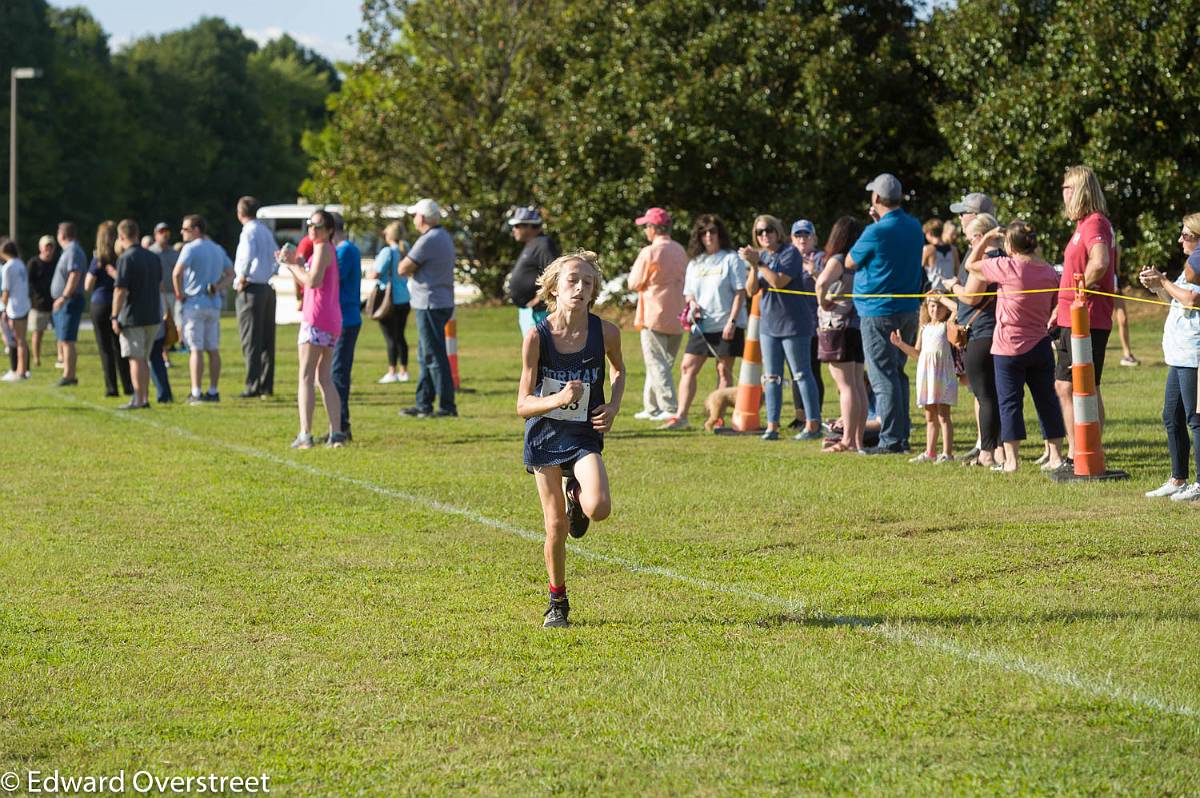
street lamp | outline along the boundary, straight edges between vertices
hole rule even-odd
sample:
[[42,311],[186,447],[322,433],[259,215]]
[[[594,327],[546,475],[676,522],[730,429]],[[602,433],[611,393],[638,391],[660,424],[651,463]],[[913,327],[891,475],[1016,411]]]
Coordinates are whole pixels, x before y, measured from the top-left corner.
[[9,221],[8,236],[15,241],[17,237],[17,90],[18,80],[27,79],[34,79],[42,77],[43,71],[39,68],[28,67],[18,68],[14,67],[11,71],[10,118],[10,132]]

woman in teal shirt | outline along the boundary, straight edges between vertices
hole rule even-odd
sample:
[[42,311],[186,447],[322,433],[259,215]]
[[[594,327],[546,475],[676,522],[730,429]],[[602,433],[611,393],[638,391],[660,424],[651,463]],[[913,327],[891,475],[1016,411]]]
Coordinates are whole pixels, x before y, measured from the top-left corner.
[[399,274],[397,267],[410,248],[403,239],[404,230],[401,221],[394,221],[385,228],[384,235],[387,246],[378,253],[375,260],[375,269],[367,275],[371,279],[378,279],[379,289],[385,289],[390,281],[392,293],[392,309],[379,322],[386,342],[389,366],[388,371],[377,383],[384,384],[409,381],[408,366],[409,349],[405,334],[405,328],[410,309],[410,296],[408,286],[408,278]]

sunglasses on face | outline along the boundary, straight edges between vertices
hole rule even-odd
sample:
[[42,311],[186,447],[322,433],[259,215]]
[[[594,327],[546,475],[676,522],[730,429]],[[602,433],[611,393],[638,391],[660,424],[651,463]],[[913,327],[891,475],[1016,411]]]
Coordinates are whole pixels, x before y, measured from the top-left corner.
[[700,234],[701,236],[714,235],[718,235],[719,231],[714,228],[704,229]]
[[755,236],[763,236],[774,232],[774,230],[769,228],[764,228],[755,230]]
[[321,222],[317,221],[310,221],[309,224],[310,229],[325,229],[326,225]]

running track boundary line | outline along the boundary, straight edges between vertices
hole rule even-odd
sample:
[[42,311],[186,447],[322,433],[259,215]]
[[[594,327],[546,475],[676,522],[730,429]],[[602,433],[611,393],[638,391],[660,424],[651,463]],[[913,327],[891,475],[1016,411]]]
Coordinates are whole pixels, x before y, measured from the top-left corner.
[[[1109,673],[1100,680],[1063,668],[999,650],[974,649],[938,635],[925,633],[909,625],[887,621],[877,623],[850,616],[832,614],[809,608],[802,602],[743,588],[736,585],[693,576],[662,566],[647,565],[633,560],[591,550],[569,542],[566,547],[575,556],[619,567],[632,573],[659,577],[704,591],[743,599],[812,621],[857,629],[894,643],[903,643],[965,661],[988,666],[1098,698],[1166,714],[1200,719],[1200,709],[1189,704],[1169,701],[1137,688],[1127,687],[1115,681]],[[137,423],[190,440],[349,485],[445,515],[457,516],[514,537],[541,544],[545,535],[449,503],[327,470],[251,447],[199,435],[186,429],[158,422],[133,411],[124,413],[65,394],[52,394],[57,398],[127,421]]]

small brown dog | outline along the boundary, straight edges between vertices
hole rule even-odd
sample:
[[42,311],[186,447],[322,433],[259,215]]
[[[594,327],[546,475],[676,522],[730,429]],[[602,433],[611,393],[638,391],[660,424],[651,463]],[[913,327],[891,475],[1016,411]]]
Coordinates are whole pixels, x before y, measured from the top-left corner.
[[707,397],[704,404],[708,414],[704,427],[706,431],[711,433],[719,425],[724,425],[724,415],[727,410],[735,405],[737,390],[736,386],[727,388],[719,388],[712,391]]

